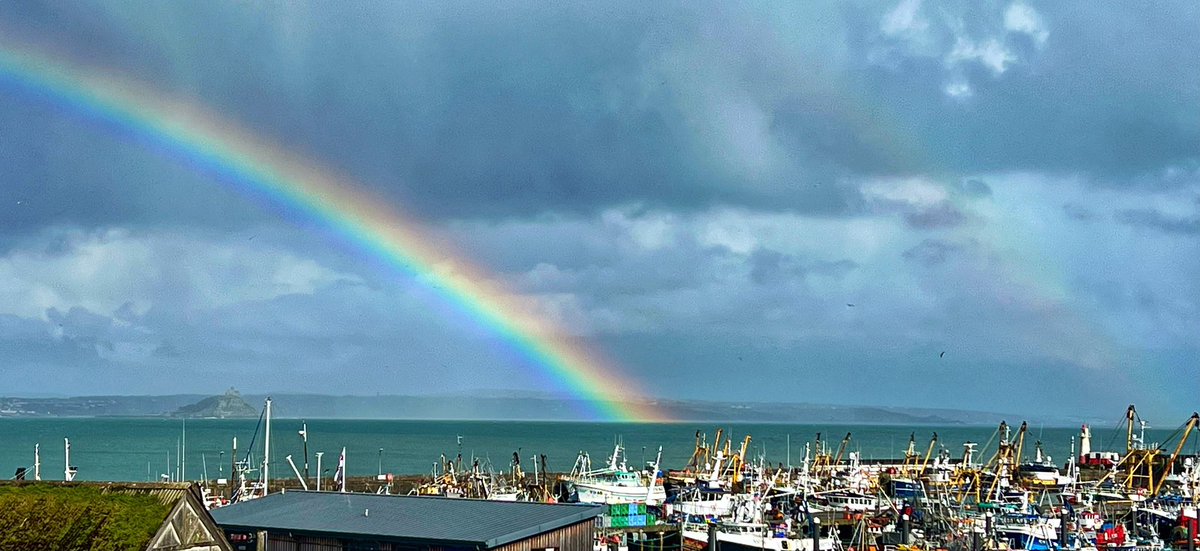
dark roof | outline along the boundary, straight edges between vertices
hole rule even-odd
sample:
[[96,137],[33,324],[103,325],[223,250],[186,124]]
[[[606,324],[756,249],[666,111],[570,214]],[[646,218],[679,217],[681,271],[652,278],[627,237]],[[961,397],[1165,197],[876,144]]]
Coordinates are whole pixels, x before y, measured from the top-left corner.
[[265,529],[269,531],[412,542],[447,542],[479,547],[494,547],[597,517],[605,510],[603,506],[491,501],[464,499],[325,492],[287,491],[213,510],[213,518],[224,529]]
[[197,491],[189,484],[46,482],[0,482],[0,549],[145,549],[179,500],[187,498],[188,493]]

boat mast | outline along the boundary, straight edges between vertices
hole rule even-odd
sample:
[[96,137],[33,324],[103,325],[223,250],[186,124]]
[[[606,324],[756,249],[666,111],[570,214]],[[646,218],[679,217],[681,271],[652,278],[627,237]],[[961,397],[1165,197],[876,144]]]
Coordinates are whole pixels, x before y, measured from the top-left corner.
[[70,459],[70,447],[69,438],[64,438],[64,454],[65,458],[64,475],[64,480],[69,482],[73,480],[77,470],[71,466]]
[[304,467],[304,478],[307,484],[310,475],[309,466],[308,440],[307,439],[308,434],[306,421],[302,421],[302,427],[300,434],[303,439]]
[[1127,454],[1134,449],[1134,437],[1133,432],[1135,416],[1136,412],[1133,404],[1128,407],[1126,415],[1127,427]]
[[268,397],[265,402],[265,435],[264,446],[263,473],[263,496],[269,495],[269,465],[270,451],[271,419],[271,399]]
[[322,487],[322,480],[323,476],[322,467],[322,457],[324,452],[316,452],[315,455],[317,463],[317,469],[318,475],[316,489],[317,491],[321,491]]
[[34,473],[34,481],[41,481],[40,470],[40,444],[35,444],[35,450]]
[[238,487],[235,490],[231,484],[230,486],[230,498],[232,499],[235,494],[240,494],[244,488],[244,474],[239,468],[239,463],[237,459],[237,438],[235,435],[232,439],[231,470],[231,476],[238,483]]

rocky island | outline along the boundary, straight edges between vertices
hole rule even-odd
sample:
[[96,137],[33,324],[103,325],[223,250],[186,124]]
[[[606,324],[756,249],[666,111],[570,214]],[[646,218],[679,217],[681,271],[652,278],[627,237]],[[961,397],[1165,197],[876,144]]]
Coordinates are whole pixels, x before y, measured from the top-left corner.
[[180,407],[171,414],[172,417],[195,418],[217,418],[221,419],[234,418],[254,418],[260,413],[245,401],[236,389],[230,388],[224,395],[205,398],[196,403]]

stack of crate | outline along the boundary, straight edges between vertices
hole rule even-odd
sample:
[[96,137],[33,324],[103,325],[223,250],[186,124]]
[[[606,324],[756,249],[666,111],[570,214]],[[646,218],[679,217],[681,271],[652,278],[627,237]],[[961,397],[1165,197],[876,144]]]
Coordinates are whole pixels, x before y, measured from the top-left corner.
[[657,517],[652,513],[648,513],[646,503],[623,503],[619,504],[610,504],[603,525],[608,528],[629,528],[651,526],[657,524]]

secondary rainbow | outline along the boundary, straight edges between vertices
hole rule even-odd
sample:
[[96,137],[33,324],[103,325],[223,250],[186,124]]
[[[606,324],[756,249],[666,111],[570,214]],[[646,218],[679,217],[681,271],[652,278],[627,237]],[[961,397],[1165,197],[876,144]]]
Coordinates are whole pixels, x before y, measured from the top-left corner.
[[215,179],[243,193],[319,223],[350,244],[403,273],[425,280],[432,292],[500,338],[563,391],[585,401],[588,417],[616,421],[663,421],[664,415],[636,384],[596,350],[568,337],[566,332],[535,312],[533,306],[496,282],[496,277],[478,268],[416,222],[349,180],[281,149],[194,103],[172,99],[109,71],[97,72],[61,61],[27,47],[0,44],[0,92],[6,89],[115,129],[133,138],[221,177]]

